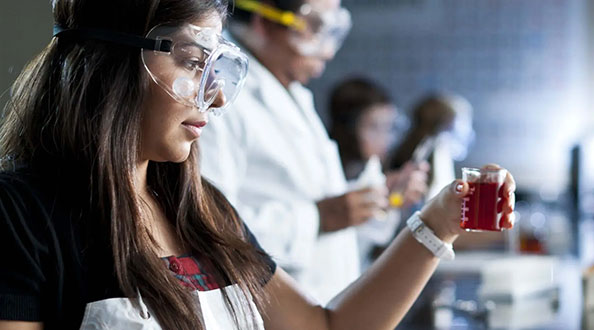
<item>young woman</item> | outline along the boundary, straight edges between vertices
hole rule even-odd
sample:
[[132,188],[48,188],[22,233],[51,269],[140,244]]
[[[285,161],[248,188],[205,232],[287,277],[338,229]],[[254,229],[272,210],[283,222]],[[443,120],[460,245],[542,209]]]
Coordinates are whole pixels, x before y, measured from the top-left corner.
[[[220,37],[226,4],[216,0],[54,0],[55,38],[16,80],[0,132],[0,156],[3,164],[0,179],[0,245],[3,260],[0,270],[0,329],[129,329],[134,328],[157,329],[391,329],[399,322],[434,270],[439,259],[415,239],[407,228],[398,236],[380,260],[363,276],[324,308],[307,298],[287,275],[261,249],[226,199],[198,174],[198,139],[211,111],[220,112],[232,101],[242,84],[247,64],[240,51]],[[451,243],[459,233],[458,220],[460,201],[469,188],[457,180],[424,208],[419,217],[442,242]],[[510,227],[514,185],[512,177],[508,175],[501,206]]]
[[393,205],[380,220],[373,218],[364,224],[357,226],[357,243],[361,259],[361,268],[365,269],[386,245],[390,243],[397,231],[401,216],[399,208],[406,207],[418,203],[425,195],[427,188],[426,184],[428,167],[426,163],[415,164],[411,162],[400,170],[385,171],[388,153],[405,128],[397,126],[402,115],[398,110],[388,92],[378,84],[365,77],[354,77],[343,80],[335,86],[330,95],[329,110],[331,122],[329,134],[337,143],[346,177],[355,187],[370,174],[362,172],[372,169],[376,157],[386,178],[386,186],[390,192],[398,192],[401,197],[401,205]]
[[[389,153],[399,135],[404,135],[397,129],[405,129],[397,127],[398,117],[404,115],[399,113],[393,101],[386,90],[367,78],[359,77],[354,77],[342,81],[332,90],[329,105],[331,124],[329,131],[330,136],[337,142],[343,166],[347,179],[354,180],[360,175],[369,159],[374,156],[378,157],[384,170],[388,168],[387,164]],[[403,193],[404,202],[406,206],[416,203],[423,198],[427,188],[426,183],[427,164],[410,162],[398,170],[386,171],[388,188],[392,191],[399,191]]]

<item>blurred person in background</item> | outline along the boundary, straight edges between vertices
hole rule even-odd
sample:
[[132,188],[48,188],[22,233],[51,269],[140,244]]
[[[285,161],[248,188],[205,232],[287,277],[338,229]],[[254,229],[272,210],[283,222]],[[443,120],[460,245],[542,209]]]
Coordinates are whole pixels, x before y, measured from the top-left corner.
[[229,25],[230,38],[238,43],[249,55],[250,67],[246,83],[235,104],[230,107],[231,115],[215,118],[203,133],[201,144],[203,158],[202,169],[205,176],[219,188],[237,209],[267,252],[318,300],[325,302],[353,281],[360,272],[355,226],[365,222],[375,213],[388,206],[386,189],[365,188],[349,192],[335,142],[330,139],[314,105],[312,93],[304,86],[310,79],[321,76],[327,61],[332,59],[351,27],[350,13],[336,0],[279,0],[267,2],[238,0],[232,9]]
[[[475,133],[472,126],[472,107],[468,100],[459,95],[447,93],[432,93],[422,98],[413,109],[411,115],[411,127],[390,160],[392,168],[399,168],[404,164],[410,163],[412,158],[416,157],[419,149],[423,149],[423,153],[430,163],[429,180],[429,186],[425,200],[429,200],[439,192],[441,186],[455,178],[455,167],[453,163],[463,161],[466,157],[469,149],[475,138]],[[499,232],[482,232],[470,234],[463,234],[456,242],[456,249],[498,248],[503,244],[503,234]]]
[[415,158],[419,157],[429,161],[431,168],[429,175],[429,188],[426,198],[430,200],[439,190],[441,185],[455,178],[454,161],[463,161],[475,136],[472,126],[472,107],[466,99],[458,95],[443,93],[426,95],[415,105],[411,112],[411,126],[402,141],[392,153],[389,161],[391,169],[398,169]]
[[[398,111],[393,101],[386,90],[367,78],[355,77],[343,81],[336,86],[331,93],[329,108],[331,123],[329,131],[330,137],[337,142],[343,167],[347,178],[352,185],[356,186],[372,157],[376,157],[380,160],[382,170],[385,170],[388,153],[398,138],[404,131],[402,116]],[[394,205],[385,216],[373,219],[357,227],[357,234],[362,268],[366,268],[377,255],[371,253],[378,247],[386,246],[396,233],[396,229],[400,221],[400,214]],[[403,203],[398,207],[407,207],[420,201],[426,193],[428,164],[424,162],[417,164],[409,161],[401,170],[393,170],[385,173],[385,184],[389,191],[398,191],[402,193]]]

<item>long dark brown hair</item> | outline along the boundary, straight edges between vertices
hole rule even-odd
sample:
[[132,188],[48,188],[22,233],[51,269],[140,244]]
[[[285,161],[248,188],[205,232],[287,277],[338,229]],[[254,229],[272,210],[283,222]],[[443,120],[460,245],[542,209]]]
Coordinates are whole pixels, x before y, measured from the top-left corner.
[[[147,95],[150,80],[142,65],[139,49],[93,40],[64,40],[56,37],[23,71],[13,86],[0,129],[0,159],[11,158],[13,163],[26,164],[35,170],[52,174],[58,181],[84,194],[78,199],[101,222],[112,246],[114,267],[120,288],[127,297],[135,298],[138,290],[164,329],[202,329],[203,325],[190,292],[178,283],[155,253],[150,236],[142,221],[141,200],[135,189],[134,180],[140,145],[140,125],[143,114],[142,104]],[[268,270],[254,247],[245,240],[246,233],[237,215],[221,193],[200,178],[197,143],[194,143],[188,159],[181,163],[149,163],[146,184],[158,194],[160,204],[184,246],[194,255],[206,258],[211,264],[219,285],[237,283],[247,297],[251,296],[259,308],[264,300],[262,286]],[[162,23],[179,24],[198,21],[214,14],[226,16],[227,3],[219,0],[53,0],[54,22],[66,28],[98,28],[143,36],[154,26]],[[245,314],[254,319],[253,310],[245,303]]]
[[[363,163],[368,160],[363,158],[360,148],[361,142],[357,134],[356,126],[363,114],[375,105],[388,105],[393,103],[389,93],[383,88],[369,79],[362,77],[354,77],[343,81],[333,88],[330,96],[329,109],[331,124],[329,130],[329,136],[337,142],[343,167],[346,171],[352,163]],[[353,173],[347,173],[347,178],[352,179],[348,176]]]

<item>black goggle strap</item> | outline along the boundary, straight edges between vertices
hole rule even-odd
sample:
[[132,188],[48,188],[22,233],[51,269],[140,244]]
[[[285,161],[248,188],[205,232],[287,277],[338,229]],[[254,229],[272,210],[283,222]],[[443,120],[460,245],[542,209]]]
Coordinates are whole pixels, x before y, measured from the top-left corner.
[[127,46],[169,53],[172,48],[172,41],[164,39],[152,39],[138,36],[109,30],[89,28],[83,28],[68,29],[58,25],[54,25],[53,32],[53,36],[83,40],[91,39],[114,43]]

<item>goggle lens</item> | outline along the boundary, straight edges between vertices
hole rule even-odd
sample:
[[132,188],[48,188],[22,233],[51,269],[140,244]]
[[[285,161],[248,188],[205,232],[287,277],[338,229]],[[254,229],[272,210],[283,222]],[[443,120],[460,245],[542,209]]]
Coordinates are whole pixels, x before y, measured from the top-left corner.
[[[171,53],[166,53],[143,49],[142,56],[145,67],[155,82],[176,100],[183,104],[196,107],[202,112],[210,110],[218,115],[231,104],[241,89],[247,75],[248,62],[247,58],[236,46],[224,39],[213,30],[208,28],[201,28],[189,25],[179,28],[164,26],[158,26],[149,32],[148,38],[170,40],[172,44]],[[222,98],[215,108],[211,107],[218,97]]]

